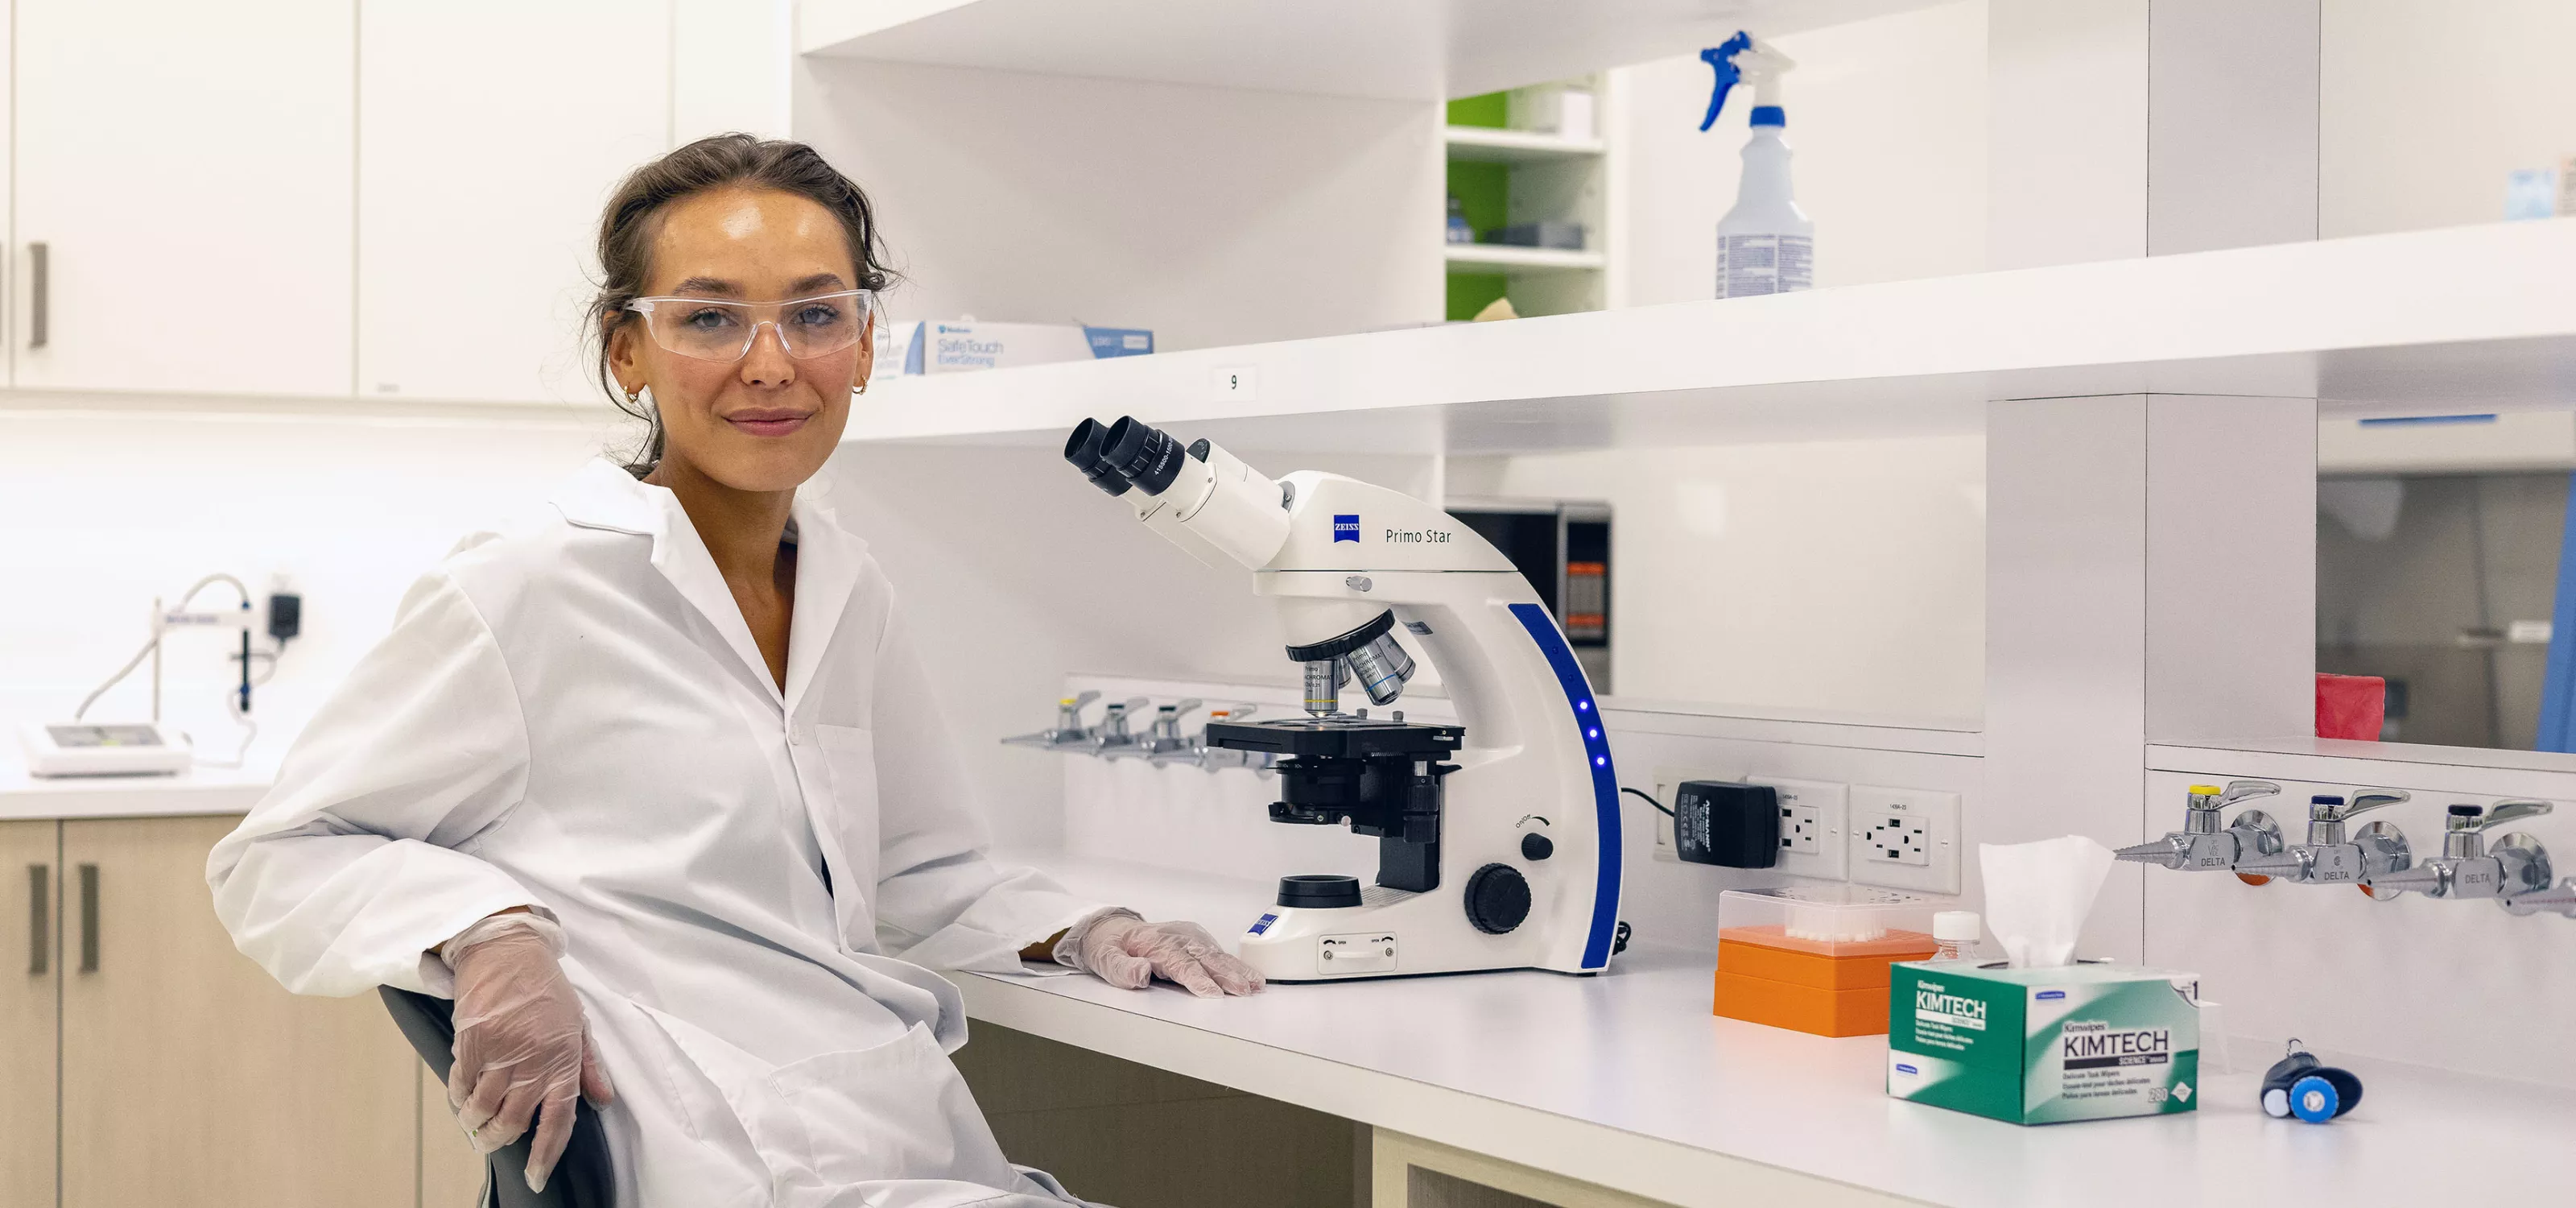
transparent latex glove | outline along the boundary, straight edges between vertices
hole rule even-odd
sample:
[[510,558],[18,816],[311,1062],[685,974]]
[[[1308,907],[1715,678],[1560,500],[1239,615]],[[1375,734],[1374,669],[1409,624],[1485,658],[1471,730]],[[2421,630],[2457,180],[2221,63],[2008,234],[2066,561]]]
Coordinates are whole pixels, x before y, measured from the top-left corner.
[[448,1096],[476,1152],[488,1154],[516,1142],[534,1124],[536,1132],[524,1177],[532,1191],[542,1191],[572,1132],[577,1094],[605,1106],[614,1094],[591,1043],[581,1006],[559,963],[563,935],[553,922],[525,912],[489,916],[442,946],[440,953],[455,973],[455,1041]]
[[1173,921],[1151,923],[1124,909],[1096,913],[1072,928],[1054,950],[1058,962],[1092,974],[1117,987],[1142,990],[1157,976],[1175,983],[1200,997],[1255,994],[1264,988],[1263,975],[1222,949],[1215,937],[1196,923]]

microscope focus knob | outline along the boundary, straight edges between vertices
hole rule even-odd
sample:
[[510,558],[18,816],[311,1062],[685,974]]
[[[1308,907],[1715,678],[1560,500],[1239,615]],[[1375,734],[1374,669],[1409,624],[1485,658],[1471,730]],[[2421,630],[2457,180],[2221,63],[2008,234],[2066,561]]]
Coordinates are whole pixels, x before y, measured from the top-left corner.
[[1470,875],[1465,888],[1466,911],[1469,921],[1481,932],[1493,935],[1505,934],[1517,928],[1529,916],[1532,900],[1527,880],[1519,871],[1505,864],[1486,864]]
[[1552,857],[1554,850],[1554,844],[1546,835],[1534,832],[1525,833],[1520,843],[1520,849],[1524,859],[1533,862],[1542,861]]

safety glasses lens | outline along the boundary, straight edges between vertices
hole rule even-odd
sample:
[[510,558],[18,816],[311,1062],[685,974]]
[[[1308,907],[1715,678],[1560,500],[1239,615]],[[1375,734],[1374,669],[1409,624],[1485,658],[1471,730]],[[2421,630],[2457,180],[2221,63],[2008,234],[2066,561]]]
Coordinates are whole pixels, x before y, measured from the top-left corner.
[[730,362],[748,354],[763,327],[772,328],[789,356],[805,360],[841,352],[855,345],[868,328],[870,297],[861,293],[762,303],[680,298],[650,299],[646,319],[655,341],[670,352],[699,359]]

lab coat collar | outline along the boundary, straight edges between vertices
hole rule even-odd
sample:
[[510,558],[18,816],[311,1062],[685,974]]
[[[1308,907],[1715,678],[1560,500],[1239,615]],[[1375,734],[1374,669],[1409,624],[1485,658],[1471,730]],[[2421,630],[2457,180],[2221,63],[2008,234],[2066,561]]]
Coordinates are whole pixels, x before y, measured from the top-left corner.
[[800,493],[791,513],[788,538],[798,544],[797,590],[792,614],[786,691],[780,692],[718,567],[676,498],[668,489],[644,483],[607,459],[594,459],[553,497],[557,508],[570,524],[651,538],[651,563],[712,626],[749,671],[791,717],[814,677],[865,566],[865,543],[841,527],[834,512],[816,499],[821,489]]

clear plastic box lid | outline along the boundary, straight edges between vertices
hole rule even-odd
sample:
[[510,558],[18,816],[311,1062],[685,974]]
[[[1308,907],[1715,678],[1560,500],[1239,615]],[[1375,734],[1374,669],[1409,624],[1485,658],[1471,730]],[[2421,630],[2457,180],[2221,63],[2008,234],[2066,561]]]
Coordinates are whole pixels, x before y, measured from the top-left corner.
[[1886,956],[1914,960],[1938,946],[1931,933],[1934,914],[1957,907],[1959,900],[1867,886],[1835,883],[1722,892],[1719,901],[1720,940],[1830,957]]

